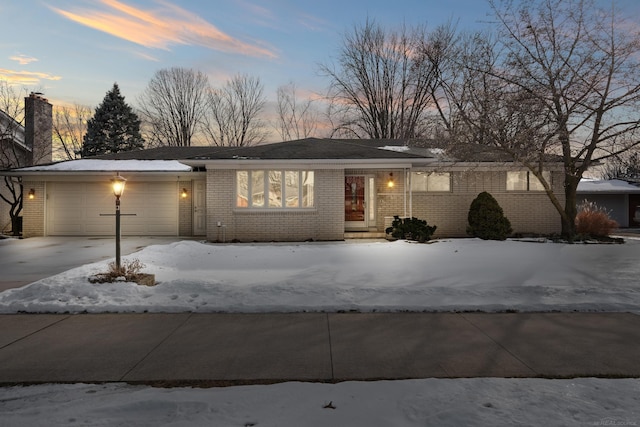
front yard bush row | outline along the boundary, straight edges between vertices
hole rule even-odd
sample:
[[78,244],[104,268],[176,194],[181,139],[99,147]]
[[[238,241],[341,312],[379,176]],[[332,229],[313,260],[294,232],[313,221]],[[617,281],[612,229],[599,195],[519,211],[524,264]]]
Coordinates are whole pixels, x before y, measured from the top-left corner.
[[[505,240],[512,232],[511,224],[496,199],[487,192],[482,192],[472,201],[468,214],[468,221],[467,234],[486,240]],[[610,218],[608,212],[593,202],[586,201],[579,205],[576,220],[577,241],[587,241],[591,239],[604,240],[618,227],[618,223]],[[437,227],[428,225],[426,221],[414,217],[410,218],[401,218],[395,215],[392,225],[384,231],[396,239],[404,239],[425,242],[431,239]]]

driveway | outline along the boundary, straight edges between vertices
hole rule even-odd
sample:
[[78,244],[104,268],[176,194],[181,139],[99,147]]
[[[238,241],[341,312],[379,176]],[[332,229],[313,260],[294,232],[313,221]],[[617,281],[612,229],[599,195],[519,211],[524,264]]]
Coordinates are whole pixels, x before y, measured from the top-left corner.
[[[25,285],[33,282],[85,264],[115,257],[115,240],[111,237],[37,237],[25,239],[6,239],[0,240],[0,291]],[[123,237],[121,243],[122,256],[127,255],[140,250],[147,246],[174,242],[182,239],[175,237]]]

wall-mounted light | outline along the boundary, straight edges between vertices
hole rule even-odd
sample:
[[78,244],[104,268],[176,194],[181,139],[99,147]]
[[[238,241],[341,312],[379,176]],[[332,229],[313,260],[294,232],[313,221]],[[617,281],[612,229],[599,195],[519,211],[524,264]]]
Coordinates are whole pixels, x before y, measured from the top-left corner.
[[186,188],[182,188],[180,195],[180,197],[184,199],[185,198],[187,198],[188,194],[188,190]]
[[395,184],[393,176],[393,175],[392,171],[389,175],[389,177],[387,183],[387,187],[390,188],[394,187]]
[[31,188],[28,193],[28,197],[31,201],[32,200],[35,198],[35,189]]

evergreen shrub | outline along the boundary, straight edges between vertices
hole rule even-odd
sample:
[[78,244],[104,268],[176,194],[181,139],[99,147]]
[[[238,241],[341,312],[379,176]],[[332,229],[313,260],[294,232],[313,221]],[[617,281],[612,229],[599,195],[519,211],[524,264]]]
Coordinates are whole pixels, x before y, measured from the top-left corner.
[[468,221],[467,234],[486,240],[505,240],[512,231],[511,225],[499,204],[493,196],[487,192],[482,192],[471,203],[468,215]]
[[388,234],[397,239],[403,239],[417,241],[421,243],[428,241],[436,230],[438,226],[429,226],[426,221],[414,217],[410,218],[400,218],[399,216],[395,216],[391,227],[389,227],[384,231]]

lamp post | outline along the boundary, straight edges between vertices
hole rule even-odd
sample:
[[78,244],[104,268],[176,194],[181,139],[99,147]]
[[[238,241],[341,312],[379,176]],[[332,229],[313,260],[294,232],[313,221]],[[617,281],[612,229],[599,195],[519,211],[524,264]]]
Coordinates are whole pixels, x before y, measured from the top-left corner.
[[124,190],[126,179],[119,175],[119,172],[111,181],[113,192],[116,198],[116,209],[115,213],[116,227],[115,234],[116,232],[116,267],[119,272],[121,265],[121,259],[120,240],[121,236],[120,217],[120,198],[122,195]]

